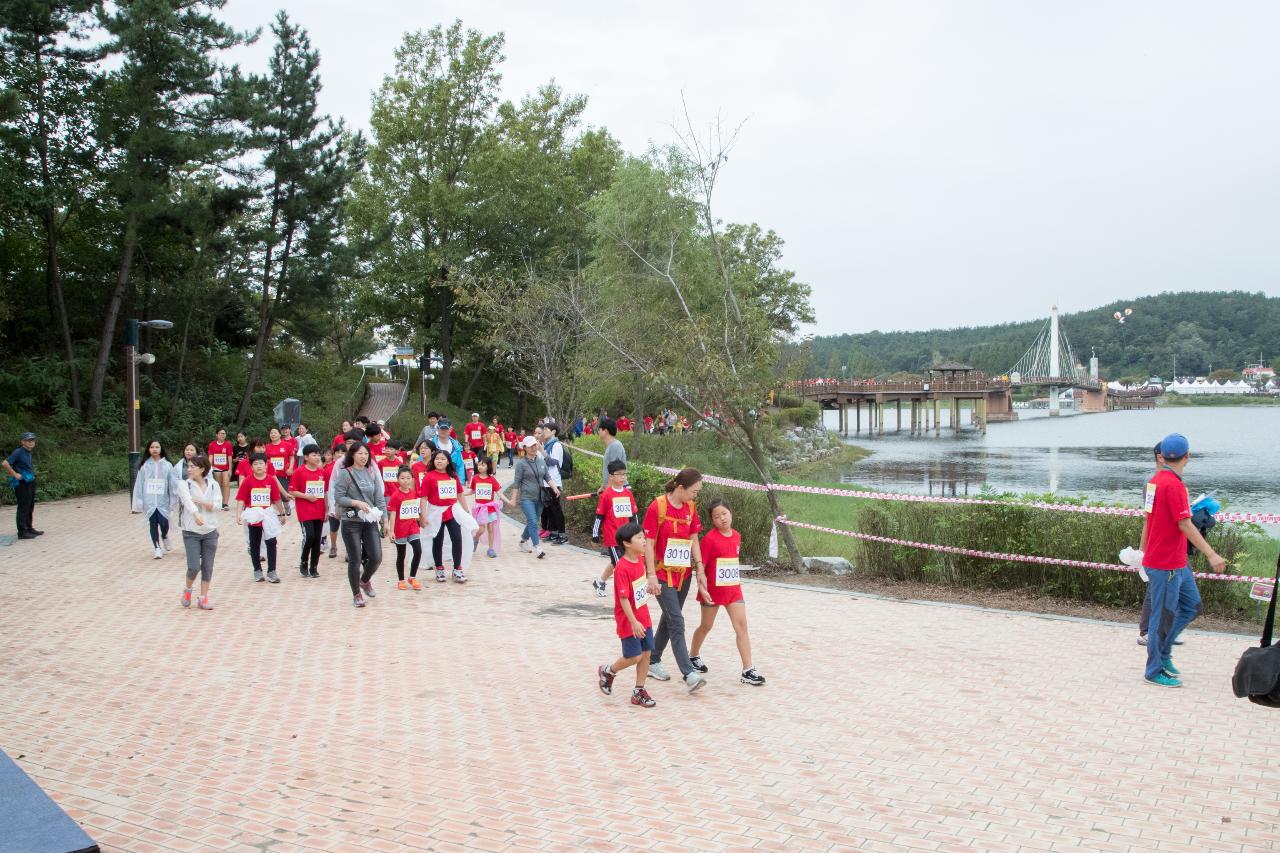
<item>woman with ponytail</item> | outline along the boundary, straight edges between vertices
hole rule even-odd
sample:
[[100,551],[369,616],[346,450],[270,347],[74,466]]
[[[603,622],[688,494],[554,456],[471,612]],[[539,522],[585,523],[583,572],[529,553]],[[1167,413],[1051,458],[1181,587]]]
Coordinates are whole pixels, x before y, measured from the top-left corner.
[[696,509],[696,499],[702,485],[702,475],[696,468],[684,468],[665,485],[665,493],[654,500],[647,509],[644,520],[646,574],[650,582],[650,594],[656,594],[662,614],[657,631],[649,672],[655,679],[668,681],[671,677],[659,663],[669,641],[681,673],[690,693],[705,685],[705,678],[691,663],[685,636],[685,626],[682,609],[689,591],[691,579],[697,582],[699,600],[710,603],[702,570],[702,557],[697,534],[703,530]]

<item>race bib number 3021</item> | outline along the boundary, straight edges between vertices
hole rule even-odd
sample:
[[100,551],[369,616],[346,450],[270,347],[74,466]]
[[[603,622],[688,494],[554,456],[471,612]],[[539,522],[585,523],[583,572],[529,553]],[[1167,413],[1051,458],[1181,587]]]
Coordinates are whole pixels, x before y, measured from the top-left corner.
[[740,563],[736,560],[718,559],[715,570],[715,582],[718,587],[740,586]]
[[1156,483],[1147,483],[1144,499],[1144,511],[1149,514],[1153,512],[1157,488]]
[[691,539],[668,539],[665,549],[662,562],[668,567],[683,568],[690,568],[692,559],[691,548]]
[[444,500],[456,500],[458,495],[457,482],[453,480],[444,480],[438,482],[437,491],[438,498]]

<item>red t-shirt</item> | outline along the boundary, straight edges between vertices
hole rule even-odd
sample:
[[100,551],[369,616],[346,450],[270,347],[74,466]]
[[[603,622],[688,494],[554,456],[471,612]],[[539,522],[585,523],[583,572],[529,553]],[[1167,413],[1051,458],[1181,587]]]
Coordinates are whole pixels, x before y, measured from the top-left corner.
[[467,449],[462,451],[461,456],[466,474],[468,479],[474,474],[475,462],[477,455],[472,449]]
[[[249,457],[244,457],[237,463],[235,471],[237,479],[242,480],[246,477],[252,476],[252,464]],[[268,463],[268,474],[270,474],[270,466]]]
[[[236,495],[236,499],[241,502],[246,509],[255,507],[267,509],[280,501],[280,490],[276,479],[268,472],[267,476],[260,479],[256,477],[251,473],[242,477]],[[258,523],[249,526],[262,526]]]
[[619,432],[631,432],[631,421],[625,416],[618,419],[617,424],[617,428]]
[[390,459],[383,457],[377,457],[376,464],[380,470],[382,479],[384,484],[384,494],[389,497],[398,489],[398,470],[401,465],[399,458],[397,457]]
[[326,514],[326,486],[328,479],[327,472],[322,468],[318,468],[313,471],[305,466],[296,469],[290,477],[289,486],[290,491],[305,493],[312,497],[308,499],[296,499],[296,513],[299,521],[323,520]]
[[331,449],[336,449],[344,444],[346,440],[345,434],[341,434],[336,435],[331,444]]
[[382,436],[379,440],[375,442],[371,441],[366,444],[372,459],[379,460],[382,458],[384,449],[387,442],[386,436]]
[[[463,485],[459,479],[440,471],[430,471],[426,475],[423,485],[422,494],[429,504],[445,507],[444,511],[441,516],[441,521],[447,521],[452,519],[452,509],[463,489]],[[451,491],[449,485],[453,486]]]
[[498,499],[501,492],[501,486],[496,477],[489,476],[474,478],[470,481],[470,487],[478,502],[488,503]]
[[289,448],[289,453],[291,457],[296,457],[298,450],[298,439],[295,437],[290,437],[288,438],[282,438],[281,443],[285,445]]
[[415,491],[405,492],[398,488],[388,496],[387,509],[388,515],[393,521],[393,539],[403,539],[421,532],[421,505],[419,496]]
[[644,419],[645,432],[652,432],[653,420],[652,416],[646,416]]
[[486,428],[484,424],[480,422],[470,422],[464,426],[464,432],[471,447],[480,449],[483,445]]
[[[740,578],[740,574],[735,568],[740,548],[740,534],[736,531],[732,531],[730,536],[723,536],[718,529],[713,528],[700,539],[701,553],[708,590],[713,602],[718,605],[725,605],[743,600]],[[718,573],[717,569],[722,560],[725,564],[722,572]]]
[[596,515],[603,517],[600,534],[604,545],[608,547],[617,547],[616,533],[619,528],[632,521],[638,514],[638,506],[631,489],[624,487],[620,490],[610,486],[602,491],[598,500]]
[[213,441],[208,444],[207,453],[213,471],[229,471],[231,466],[232,452],[232,444],[228,441],[219,442]]
[[517,435],[513,430],[507,429],[503,436],[507,448],[510,449],[514,447],[517,440]]
[[1144,506],[1147,516],[1147,543],[1142,564],[1149,569],[1173,570],[1188,566],[1187,537],[1178,527],[1179,521],[1191,517],[1188,492],[1179,475],[1166,468],[1156,473],[1147,483]]
[[[657,571],[659,578],[666,579],[669,585],[678,586],[691,565],[692,555],[690,546],[692,538],[702,530],[701,522],[691,503],[686,503],[677,509],[668,503],[665,520],[659,530],[659,502],[667,500],[667,496],[660,496],[649,505],[642,525],[646,538],[654,541],[655,566],[662,565],[670,567],[665,571],[660,567]],[[674,543],[670,540],[683,540]]]
[[291,470],[294,456],[287,444],[283,441],[267,444],[265,450],[268,463],[268,472],[276,476],[286,476]]
[[427,463],[423,461],[416,461],[410,466],[414,476],[415,485],[420,495],[421,494],[426,475],[429,469]]
[[617,562],[614,574],[614,604],[617,633],[619,638],[633,637],[634,633],[622,605],[623,596],[629,599],[637,621],[646,628],[653,628],[648,605],[646,570],[642,562],[630,560],[624,557]]

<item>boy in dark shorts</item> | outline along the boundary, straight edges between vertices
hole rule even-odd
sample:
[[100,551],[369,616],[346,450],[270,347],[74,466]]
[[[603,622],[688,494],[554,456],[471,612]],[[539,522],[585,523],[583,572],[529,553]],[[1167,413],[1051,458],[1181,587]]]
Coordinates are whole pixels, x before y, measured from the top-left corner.
[[598,667],[598,686],[604,694],[611,695],[613,681],[619,672],[632,665],[636,666],[636,685],[632,692],[631,704],[652,709],[656,703],[644,688],[650,655],[655,646],[648,604],[647,579],[643,556],[645,537],[641,527],[632,521],[618,530],[615,544],[623,552],[615,567],[614,582],[614,605],[617,634],[621,641],[622,657],[610,665],[606,664]]

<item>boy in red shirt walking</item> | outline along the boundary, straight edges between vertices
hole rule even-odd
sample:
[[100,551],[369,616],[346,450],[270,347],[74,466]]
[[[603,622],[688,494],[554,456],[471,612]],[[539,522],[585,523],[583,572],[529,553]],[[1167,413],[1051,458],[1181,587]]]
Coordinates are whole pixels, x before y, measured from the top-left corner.
[[[593,532],[592,542],[615,543],[617,531],[624,525],[634,521],[638,514],[638,505],[633,493],[627,486],[627,466],[623,460],[612,460],[608,466],[608,486],[600,492]],[[622,553],[621,549],[614,545],[608,545],[610,565],[603,570],[601,577],[592,581],[597,597],[605,597],[607,593],[607,583]]]
[[616,566],[614,578],[615,619],[617,634],[621,641],[622,657],[613,663],[599,666],[597,671],[599,688],[605,695],[611,695],[613,681],[620,671],[633,665],[637,667],[636,684],[631,697],[631,704],[652,709],[656,704],[644,687],[647,675],[650,654],[655,645],[647,600],[648,581],[643,560],[645,536],[640,526],[632,521],[619,529],[614,542],[623,553]]
[[1151,605],[1145,679],[1149,684],[1173,688],[1180,687],[1179,671],[1171,661],[1172,642],[1201,611],[1201,600],[1188,560],[1188,542],[1206,556],[1214,572],[1223,572],[1227,563],[1206,541],[1192,521],[1188,493],[1181,476],[1189,458],[1189,443],[1183,435],[1175,433],[1162,440],[1159,448],[1164,466],[1148,481],[1144,504],[1147,518],[1143,565],[1147,572]]

